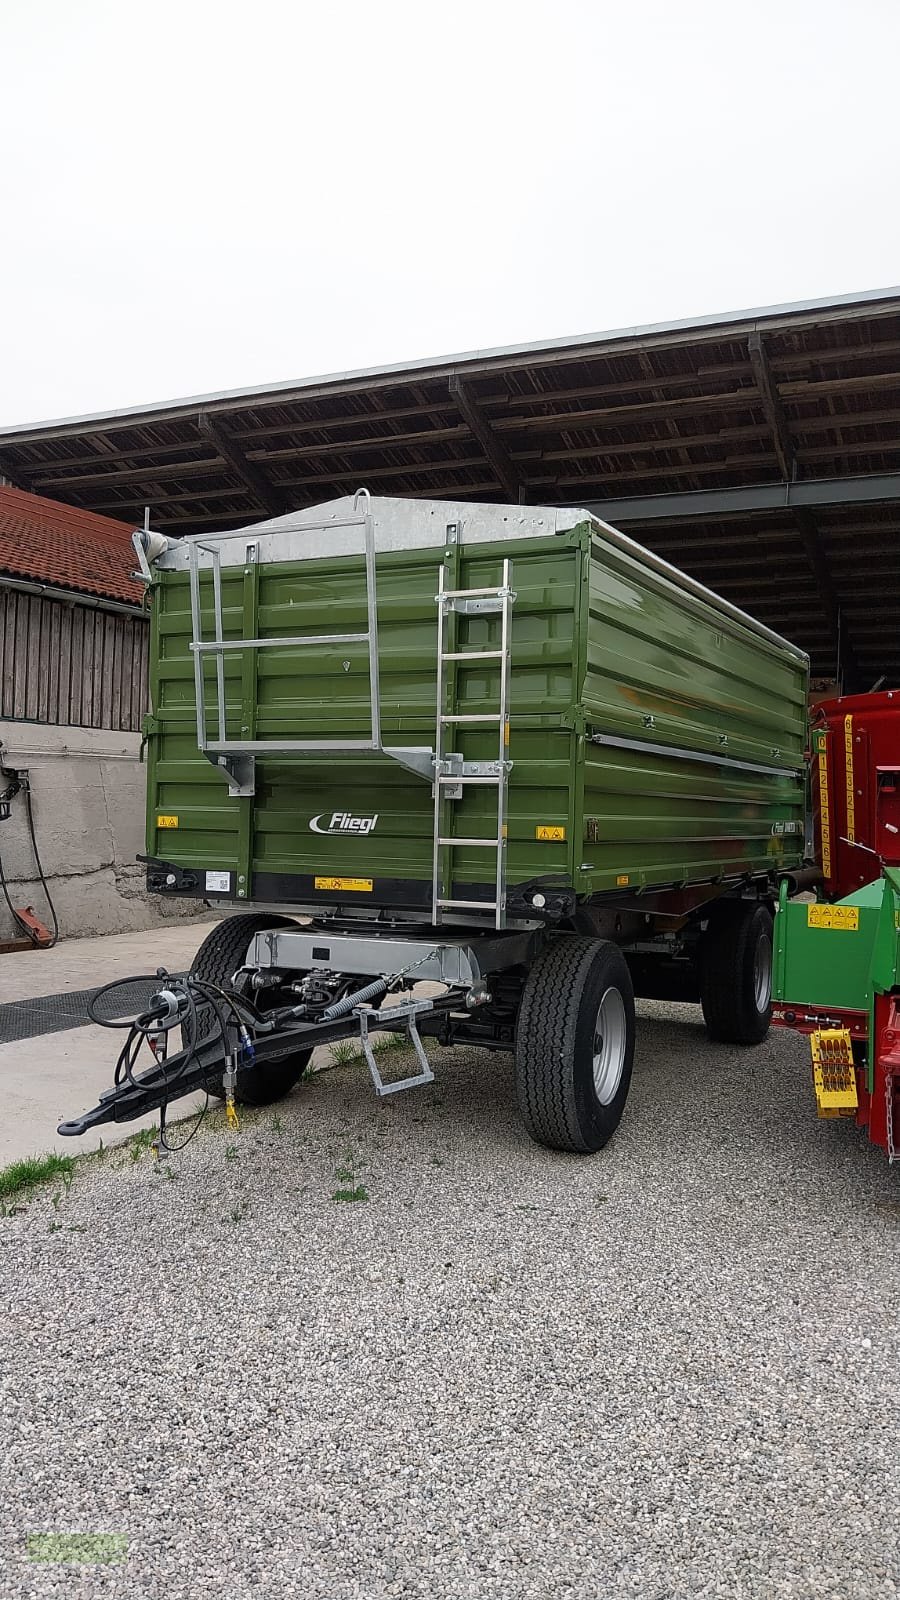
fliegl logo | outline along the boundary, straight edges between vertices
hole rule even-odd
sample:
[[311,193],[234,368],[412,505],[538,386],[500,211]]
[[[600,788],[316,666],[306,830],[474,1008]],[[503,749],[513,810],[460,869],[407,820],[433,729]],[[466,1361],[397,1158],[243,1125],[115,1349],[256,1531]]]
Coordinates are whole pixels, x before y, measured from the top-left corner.
[[309,821],[310,830],[320,834],[339,835],[368,835],[374,830],[378,820],[378,814],[371,816],[355,816],[346,812],[333,812],[328,819],[324,812]]

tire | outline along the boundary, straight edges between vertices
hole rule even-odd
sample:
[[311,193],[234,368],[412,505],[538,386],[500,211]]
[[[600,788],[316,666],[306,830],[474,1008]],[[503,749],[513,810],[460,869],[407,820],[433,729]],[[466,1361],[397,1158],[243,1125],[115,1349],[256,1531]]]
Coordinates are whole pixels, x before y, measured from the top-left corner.
[[746,901],[723,902],[712,910],[700,946],[700,989],[702,1010],[709,1038],[717,1042],[751,1045],[759,1044],[768,1034],[772,1011],[771,984],[773,920],[767,905]]
[[[293,919],[279,914],[248,913],[226,919],[211,930],[195,955],[190,976],[227,988],[233,974],[243,964],[253,935],[267,928],[293,925]],[[234,1098],[238,1103],[251,1106],[265,1106],[284,1098],[298,1083],[311,1057],[311,1050],[299,1050],[239,1071]],[[210,1081],[207,1086],[211,1094],[222,1097],[221,1079]],[[201,1018],[200,1037],[206,1036],[216,1025],[211,1017],[206,1024]]]
[[605,1146],[621,1120],[631,1080],[635,1037],[634,995],[625,957],[614,943],[574,936],[562,936],[536,959],[527,978],[516,1024],[515,1075],[519,1108],[528,1133],[537,1142],[550,1148],[576,1153],[594,1153]]

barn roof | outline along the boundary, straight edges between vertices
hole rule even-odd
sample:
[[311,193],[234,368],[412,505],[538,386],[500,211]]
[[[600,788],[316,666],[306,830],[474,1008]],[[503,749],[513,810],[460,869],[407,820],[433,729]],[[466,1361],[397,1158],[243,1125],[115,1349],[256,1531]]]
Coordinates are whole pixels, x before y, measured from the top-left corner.
[[332,498],[365,483],[375,494],[586,505],[807,649],[819,674],[840,668],[862,688],[882,674],[900,684],[900,570],[895,553],[900,487],[900,288],[448,357],[0,430],[0,470],[22,485],[136,523],[149,503],[152,525],[170,534],[222,530]]
[[121,602],[140,604],[144,586],[131,577],[136,562],[131,539],[134,524],[118,521],[14,488],[0,486],[0,584],[4,576]]

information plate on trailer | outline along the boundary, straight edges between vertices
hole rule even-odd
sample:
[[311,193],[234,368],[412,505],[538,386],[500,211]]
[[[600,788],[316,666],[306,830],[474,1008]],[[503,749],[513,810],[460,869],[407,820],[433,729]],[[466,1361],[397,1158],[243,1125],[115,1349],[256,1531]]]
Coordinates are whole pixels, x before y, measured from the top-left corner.
[[859,931],[859,908],[854,906],[811,904],[807,908],[807,923],[809,927],[828,928],[843,931]]
[[327,877],[316,876],[314,880],[315,889],[330,892],[373,892],[373,879],[364,878]]

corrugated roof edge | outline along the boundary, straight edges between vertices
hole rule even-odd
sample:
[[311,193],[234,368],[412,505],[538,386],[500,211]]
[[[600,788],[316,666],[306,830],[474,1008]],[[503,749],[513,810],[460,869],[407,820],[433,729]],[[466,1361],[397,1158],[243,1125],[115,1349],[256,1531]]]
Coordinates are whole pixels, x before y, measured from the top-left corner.
[[702,317],[622,328],[606,331],[483,349],[315,376],[302,379],[188,396],[129,407],[0,427],[0,446],[6,440],[41,434],[44,430],[139,419],[163,412],[179,412],[218,404],[237,403],[269,398],[274,402],[288,395],[318,388],[334,387],[392,376],[416,375],[464,365],[567,351],[709,330],[809,316],[821,311],[840,312],[872,306],[886,312],[894,301],[900,310],[900,286],[825,298],[712,314]]

